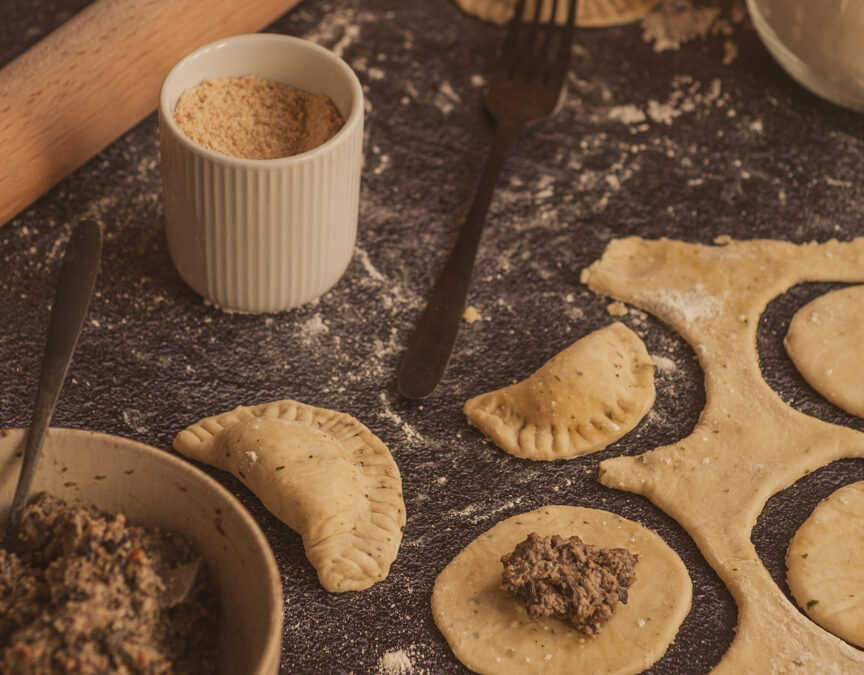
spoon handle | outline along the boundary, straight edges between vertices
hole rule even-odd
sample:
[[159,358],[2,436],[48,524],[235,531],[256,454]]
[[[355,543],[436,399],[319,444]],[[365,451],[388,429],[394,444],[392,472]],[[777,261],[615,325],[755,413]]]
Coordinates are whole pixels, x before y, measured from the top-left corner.
[[10,512],[4,539],[7,548],[13,547],[47,428],[70,364],[94,289],[102,247],[102,234],[100,226],[92,220],[82,220],[73,232],[67,246],[58,279],[55,300],[51,311],[35,406],[23,458],[21,470]]

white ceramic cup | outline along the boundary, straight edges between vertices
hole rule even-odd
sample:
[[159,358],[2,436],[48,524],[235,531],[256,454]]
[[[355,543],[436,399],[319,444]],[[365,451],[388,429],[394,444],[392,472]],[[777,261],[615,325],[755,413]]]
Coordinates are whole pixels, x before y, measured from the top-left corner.
[[[159,103],[160,144],[167,239],[170,255],[181,277],[197,292],[222,308],[250,312],[277,312],[308,302],[331,288],[343,274],[351,258],[356,237],[363,136],[363,93],[357,77],[344,61],[325,48],[298,38],[273,34],[238,35],[206,45],[186,56],[169,72],[161,88]],[[262,160],[234,158],[201,147],[186,137],[173,120],[173,111],[182,93],[206,79],[252,75],[330,97],[346,123],[330,140],[307,152],[283,158]]]

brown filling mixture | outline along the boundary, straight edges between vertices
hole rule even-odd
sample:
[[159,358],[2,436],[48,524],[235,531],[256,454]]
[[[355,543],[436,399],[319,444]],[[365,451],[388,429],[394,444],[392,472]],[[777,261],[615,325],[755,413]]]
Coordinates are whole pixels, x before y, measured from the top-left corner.
[[[215,642],[218,617],[215,591],[205,570],[194,565],[199,558],[179,535],[128,524],[123,514],[107,515],[92,508],[74,507],[43,493],[28,506],[22,522],[18,549],[15,554],[0,548],[0,672],[8,674],[103,673],[165,673],[204,674],[215,673]],[[177,594],[177,570],[188,564],[198,571],[189,576],[184,590]]]
[[634,567],[639,557],[622,548],[607,549],[585,544],[575,535],[566,540],[559,536],[543,537],[531,532],[526,540],[517,545],[513,552],[503,556],[502,588],[522,600],[530,618],[552,617],[566,621],[585,635],[596,635],[601,625],[611,619],[619,602],[627,604],[629,588],[636,579]]

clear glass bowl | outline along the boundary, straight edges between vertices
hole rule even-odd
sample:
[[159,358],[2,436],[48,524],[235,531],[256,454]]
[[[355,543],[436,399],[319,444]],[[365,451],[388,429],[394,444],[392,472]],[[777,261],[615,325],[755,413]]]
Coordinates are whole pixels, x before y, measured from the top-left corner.
[[747,0],[747,5],[755,28],[769,51],[778,62],[793,78],[819,96],[845,107],[864,112],[864,0]]

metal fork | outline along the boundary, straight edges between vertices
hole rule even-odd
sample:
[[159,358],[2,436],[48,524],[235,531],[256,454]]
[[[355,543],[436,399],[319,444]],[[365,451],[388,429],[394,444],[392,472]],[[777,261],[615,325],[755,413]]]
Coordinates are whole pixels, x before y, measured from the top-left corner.
[[472,203],[453,249],[434,287],[407,347],[398,378],[399,392],[407,398],[420,399],[429,395],[438,384],[448,364],[464,309],[473,266],[491,198],[506,157],[516,137],[526,125],[542,120],[554,112],[562,91],[569,64],[576,9],[578,0],[561,0],[568,3],[566,22],[562,25],[555,24],[559,11],[559,0],[535,0],[533,16],[526,18],[525,0],[518,0],[496,64],[489,75],[484,103],[495,121],[495,136]]

